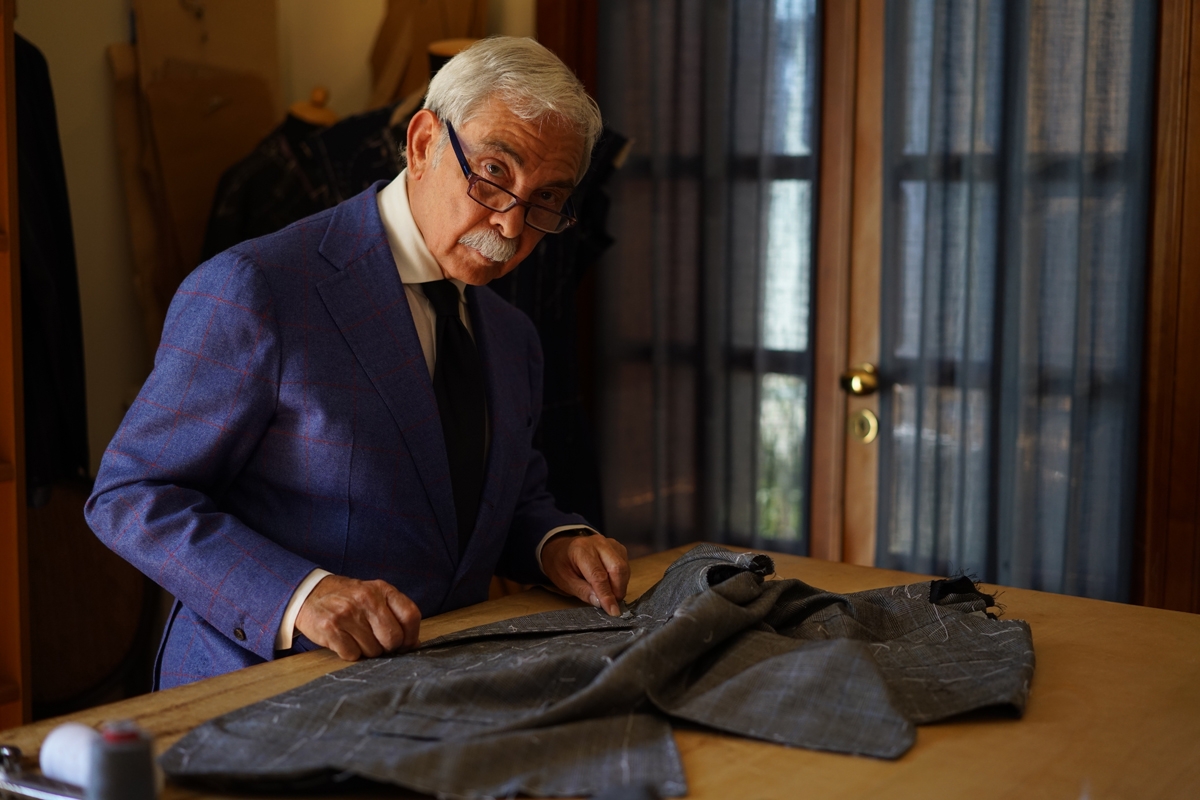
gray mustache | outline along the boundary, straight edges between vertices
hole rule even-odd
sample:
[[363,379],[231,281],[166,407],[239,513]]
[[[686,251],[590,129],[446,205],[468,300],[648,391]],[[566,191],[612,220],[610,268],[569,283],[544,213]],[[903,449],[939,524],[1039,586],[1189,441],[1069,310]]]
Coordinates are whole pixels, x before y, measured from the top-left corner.
[[475,249],[494,262],[506,262],[514,256],[518,248],[518,240],[505,238],[492,229],[485,229],[467,233],[459,239],[459,243]]

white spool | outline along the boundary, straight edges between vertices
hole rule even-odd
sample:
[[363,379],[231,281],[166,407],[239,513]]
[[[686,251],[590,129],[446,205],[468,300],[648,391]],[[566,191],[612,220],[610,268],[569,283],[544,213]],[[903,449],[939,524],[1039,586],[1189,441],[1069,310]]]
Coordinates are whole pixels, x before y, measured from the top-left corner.
[[101,736],[95,729],[80,723],[68,722],[52,730],[42,744],[39,757],[40,767],[45,777],[82,787],[87,786],[90,767],[90,755],[93,744],[100,741]]

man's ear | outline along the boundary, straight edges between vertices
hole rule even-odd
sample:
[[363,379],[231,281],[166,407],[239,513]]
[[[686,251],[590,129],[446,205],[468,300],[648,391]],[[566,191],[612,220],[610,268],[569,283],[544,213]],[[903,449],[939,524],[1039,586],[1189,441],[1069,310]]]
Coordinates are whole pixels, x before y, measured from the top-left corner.
[[419,180],[429,168],[441,131],[441,124],[436,115],[427,109],[421,109],[412,117],[407,131],[406,154],[408,171],[413,178]]

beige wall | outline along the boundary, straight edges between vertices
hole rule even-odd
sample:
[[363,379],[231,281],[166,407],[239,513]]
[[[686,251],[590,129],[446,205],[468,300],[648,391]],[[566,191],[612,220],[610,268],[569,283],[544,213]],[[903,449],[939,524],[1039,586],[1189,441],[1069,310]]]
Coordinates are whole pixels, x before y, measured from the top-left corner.
[[342,117],[364,110],[370,95],[369,56],[376,32],[385,12],[386,0],[279,0],[278,8],[280,67],[285,104],[307,99],[314,86],[323,85],[330,90],[330,108]]
[[[132,265],[113,131],[111,82],[104,52],[108,44],[128,40],[130,0],[21,0],[15,30],[41,49],[48,61],[55,95],[77,253],[85,345],[89,438],[93,473],[127,407],[150,369],[151,355],[141,336],[140,312],[132,287]],[[285,103],[306,99],[315,84],[331,89],[331,108],[343,116],[363,110],[369,94],[368,56],[385,8],[385,0],[278,0],[281,74]],[[488,33],[534,36],[536,0],[491,0]]]
[[536,37],[536,0],[492,0],[489,4],[488,34],[531,37]]
[[[386,0],[279,0],[279,45],[283,94],[287,104],[307,99],[314,86],[323,85],[331,90],[330,107],[341,117],[364,110],[370,91],[368,60],[378,26],[386,9]],[[536,0],[490,0],[487,33],[491,35],[535,36]]]

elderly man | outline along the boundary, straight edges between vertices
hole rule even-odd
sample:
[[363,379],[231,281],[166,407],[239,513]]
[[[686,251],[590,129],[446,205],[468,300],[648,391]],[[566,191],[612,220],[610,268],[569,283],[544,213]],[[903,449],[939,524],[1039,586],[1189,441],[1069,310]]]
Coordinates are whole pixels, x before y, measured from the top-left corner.
[[546,582],[616,615],[629,573],[624,546],[589,529],[581,517],[559,511],[545,489],[546,463],[531,444],[541,406],[541,349],[532,323],[482,285],[516,267],[542,238],[572,224],[569,194],[584,172],[601,123],[597,107],[563,63],[531,39],[496,38],[478,43],[449,62],[432,81],[424,109],[413,118],[407,133],[407,168],[398,178],[269,236],[238,245],[200,266],[180,287],[167,318],[153,371],[106,452],[85,514],[99,538],[177,597],[154,670],[157,689],[181,684],[318,645],[350,661],[417,644],[420,618],[484,600],[493,573],[527,583]]

